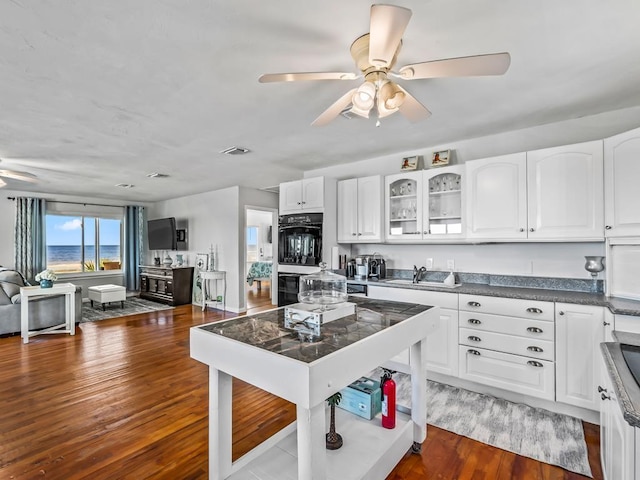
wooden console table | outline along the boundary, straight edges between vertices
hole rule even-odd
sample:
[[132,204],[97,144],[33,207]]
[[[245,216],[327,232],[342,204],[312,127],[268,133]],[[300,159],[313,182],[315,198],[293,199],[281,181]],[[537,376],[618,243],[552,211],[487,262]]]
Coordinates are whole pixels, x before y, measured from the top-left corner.
[[[209,366],[209,480],[259,478],[296,478],[300,480],[315,480],[353,478],[384,479],[409,449],[419,450],[426,436],[426,337],[438,328],[439,308],[412,304],[356,298],[351,298],[357,305],[357,313],[322,325],[322,339],[314,343],[301,341],[295,331],[284,328],[284,308],[195,327],[190,332],[191,357]],[[396,429],[388,430],[381,427],[379,417],[369,421],[339,410],[338,427],[346,443],[340,450],[327,452],[325,446],[327,398],[407,348],[411,348],[412,412],[410,417],[399,413]],[[296,404],[297,420],[234,462],[231,458],[232,432],[232,377],[236,377]]]
[[[76,290],[76,285],[69,283],[58,283],[49,288],[42,288],[39,286],[29,286],[20,288],[21,300],[21,334],[24,344],[29,343],[29,337],[43,334],[68,333],[75,336],[75,301],[74,297]],[[29,297],[60,295],[65,294],[65,323],[34,331],[29,331]]]

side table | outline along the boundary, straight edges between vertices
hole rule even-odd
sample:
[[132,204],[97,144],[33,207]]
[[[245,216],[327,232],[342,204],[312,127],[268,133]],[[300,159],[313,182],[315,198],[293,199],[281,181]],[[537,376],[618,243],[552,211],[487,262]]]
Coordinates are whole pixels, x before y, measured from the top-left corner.
[[[76,290],[76,285],[69,283],[58,283],[49,288],[42,288],[39,286],[20,287],[21,301],[21,334],[24,344],[29,343],[29,337],[42,334],[63,333],[68,333],[75,336],[75,301],[74,297]],[[49,327],[41,330],[33,331],[29,331],[29,301],[30,297],[60,295],[65,294],[65,323]]]
[[[223,312],[226,306],[226,271],[201,271],[199,274],[202,281],[202,310],[204,311],[207,305],[217,307],[221,303]],[[223,294],[221,302],[217,301],[218,293],[218,281],[222,281],[223,285]],[[211,281],[215,281],[215,295],[214,300],[207,300],[207,296],[211,296]]]

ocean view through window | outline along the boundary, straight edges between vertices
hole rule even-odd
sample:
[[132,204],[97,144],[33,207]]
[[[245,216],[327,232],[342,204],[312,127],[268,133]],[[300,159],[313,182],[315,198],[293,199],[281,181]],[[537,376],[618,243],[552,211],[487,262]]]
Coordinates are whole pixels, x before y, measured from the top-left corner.
[[104,218],[76,215],[53,215],[47,214],[46,222],[47,267],[58,273],[84,273],[102,270],[116,270],[121,269],[122,219],[116,218]]

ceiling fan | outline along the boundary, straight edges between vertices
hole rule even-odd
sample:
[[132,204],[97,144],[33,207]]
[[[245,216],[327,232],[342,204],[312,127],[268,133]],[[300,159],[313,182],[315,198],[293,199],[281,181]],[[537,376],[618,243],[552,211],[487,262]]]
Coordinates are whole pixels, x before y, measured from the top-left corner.
[[0,169],[0,188],[6,186],[6,182],[3,181],[3,179],[8,179],[21,181],[33,183],[37,183],[38,181],[37,177],[30,173],[22,171],[11,170],[5,169]]
[[332,80],[353,80],[364,77],[364,82],[358,87],[347,92],[317,118],[311,125],[320,126],[328,124],[342,112],[347,109],[351,112],[367,118],[375,105],[379,120],[398,111],[413,123],[431,116],[431,112],[401,86],[388,77],[407,80],[464,76],[501,75],[506,72],[510,64],[509,52],[444,59],[407,65],[393,71],[402,43],[402,37],[412,14],[410,9],[392,5],[376,4],[371,6],[370,23],[370,32],[356,39],[349,49],[361,74],[349,72],[319,72],[263,74],[258,81],[262,83],[289,81]]

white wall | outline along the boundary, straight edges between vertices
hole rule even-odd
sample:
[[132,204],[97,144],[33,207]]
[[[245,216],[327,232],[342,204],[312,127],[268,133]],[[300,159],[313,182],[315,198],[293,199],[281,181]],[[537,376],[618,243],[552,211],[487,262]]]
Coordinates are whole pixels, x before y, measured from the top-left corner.
[[[272,207],[277,208],[278,196],[272,193],[235,186],[229,188],[158,202],[149,209],[148,218],[175,217],[177,222],[184,222],[188,227],[188,251],[169,253],[175,259],[175,253],[183,253],[187,265],[194,266],[196,253],[208,253],[212,244],[215,251],[216,269],[226,271],[227,281],[227,294],[226,305],[228,310],[240,312],[246,310],[246,302],[244,292],[245,220],[244,205]],[[148,253],[147,262],[152,263],[152,255]]]
[[273,256],[272,243],[268,243],[268,235],[269,227],[272,226],[272,213],[268,211],[255,210],[248,208],[246,218],[246,227],[253,226],[258,227],[258,256],[262,251],[262,256],[259,256],[259,260],[264,261],[271,261]]
[[[584,255],[605,255],[605,242],[586,243],[520,243],[465,245],[355,245],[351,248],[342,244],[340,253],[350,252],[352,256],[357,254],[379,252],[389,261],[388,268],[407,269],[424,265],[427,258],[434,258],[436,269],[445,270],[447,259],[454,259],[457,271],[520,275],[581,278],[592,278],[584,269]],[[479,138],[453,142],[443,145],[427,146],[417,151],[408,151],[343,165],[322,168],[305,172],[304,177],[326,176],[343,179],[379,174],[384,175],[399,173],[402,157],[420,155],[428,162],[433,151],[452,149],[452,163],[461,164],[474,159],[601,139],[620,133],[628,128],[630,118],[640,126],[640,106],[587,117]]]

